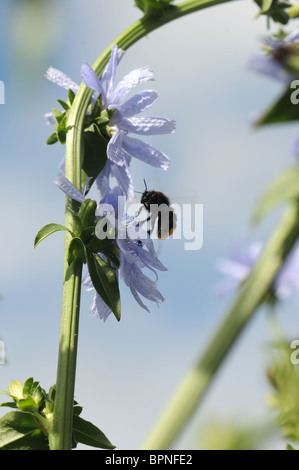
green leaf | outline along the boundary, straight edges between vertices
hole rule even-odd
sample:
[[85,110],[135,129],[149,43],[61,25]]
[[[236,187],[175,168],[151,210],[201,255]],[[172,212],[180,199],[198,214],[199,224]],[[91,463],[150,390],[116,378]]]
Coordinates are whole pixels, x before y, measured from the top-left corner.
[[256,125],[258,127],[263,125],[270,124],[280,123],[298,120],[299,118],[299,106],[294,105],[291,101],[291,95],[294,91],[288,86],[282,95],[262,116],[257,122]]
[[295,200],[299,198],[299,166],[295,166],[281,175],[272,183],[263,197],[259,203],[254,215],[254,220],[258,221],[270,210],[279,204],[288,201]]
[[28,398],[20,399],[18,402],[18,407],[21,411],[26,412],[36,411],[38,410],[38,406],[37,404],[31,396],[26,397]]
[[80,238],[76,237],[74,237],[70,242],[68,249],[67,261],[69,265],[75,260],[80,260],[84,259],[85,253],[85,249],[84,244]]
[[79,211],[78,215],[81,221],[82,225],[82,229],[89,228],[87,227],[95,226],[96,217],[95,214],[97,206],[97,205],[96,201],[90,199],[86,199],[82,204]]
[[59,224],[52,223],[45,226],[41,229],[40,229],[35,238],[34,244],[34,248],[47,237],[52,234],[58,231],[65,230],[70,231],[68,232],[72,234],[70,230],[66,227]]
[[59,123],[57,129],[57,135],[58,139],[61,144],[65,144],[66,140],[66,135],[69,128],[68,129],[67,122],[67,116],[66,113]]
[[28,413],[12,411],[8,413],[0,419],[0,450],[49,450],[48,444],[48,440],[39,428],[35,419],[34,416]]
[[107,449],[113,449],[115,448],[101,430],[91,423],[81,418],[80,416],[74,415],[73,418],[73,430],[74,436],[76,441],[86,445],[91,446],[96,448]]
[[60,99],[57,99],[57,100],[61,106],[62,106],[65,111],[68,111],[70,108],[69,104],[64,101]]
[[72,105],[76,95],[73,90],[69,89],[68,92],[68,98],[70,105]]
[[58,124],[62,121],[66,114],[65,112],[61,112],[61,110],[54,108],[52,110],[52,116],[54,119]]
[[84,243],[87,243],[89,241],[95,230],[95,228],[94,226],[90,226],[83,229],[80,235],[80,237]]
[[0,407],[7,407],[16,409],[17,408],[17,404],[14,402],[4,402],[0,404]]
[[57,133],[55,132],[49,136],[46,142],[47,145],[52,145],[58,142],[58,140]]
[[262,0],[261,11],[261,13],[264,13],[268,11],[272,5],[273,1],[274,0]]
[[89,272],[93,285],[97,292],[106,304],[111,310],[114,314],[118,321],[120,319],[120,297],[117,274],[115,269],[111,267],[97,255],[92,252],[86,248],[85,253]]
[[92,178],[90,182],[90,187],[94,181],[104,167],[107,161],[107,155],[106,155],[108,140],[101,133],[97,125],[94,123],[86,129],[83,134],[84,146],[84,156],[82,166],[82,187],[84,187],[87,178]]
[[38,384],[38,382],[34,382],[33,378],[31,377],[26,380],[24,384],[22,394],[23,392],[23,397],[27,397],[31,395],[32,395],[33,391],[34,391]]

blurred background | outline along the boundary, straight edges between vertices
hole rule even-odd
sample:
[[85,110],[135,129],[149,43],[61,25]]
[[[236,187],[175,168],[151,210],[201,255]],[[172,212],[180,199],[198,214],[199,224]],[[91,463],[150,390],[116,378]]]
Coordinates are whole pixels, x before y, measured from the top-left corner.
[[[139,307],[125,285],[121,284],[122,318],[119,324],[112,316],[104,323],[88,314],[93,294],[82,291],[76,391],[76,399],[84,408],[82,417],[95,423],[119,449],[137,449],[147,436],[183,377],[205,347],[232,300],[232,295],[218,299],[212,291],[221,278],[215,267],[217,259],[226,256],[228,249],[242,238],[265,241],[280,218],[281,210],[275,211],[257,227],[252,227],[251,218],[257,202],[272,179],[295,162],[290,150],[291,143],[298,131],[296,123],[253,131],[251,124],[252,115],[268,106],[281,92],[281,85],[247,70],[249,56],[258,51],[260,38],[266,33],[266,19],[255,19],[258,9],[252,0],[210,8],[173,22],[150,34],[127,51],[118,71],[118,78],[139,66],[150,65],[157,79],[149,86],[159,91],[160,97],[148,114],[168,117],[177,120],[177,132],[171,135],[153,137],[148,140],[171,157],[171,168],[166,172],[148,167],[135,159],[131,165],[136,190],[142,191],[144,177],[149,187],[162,190],[176,203],[199,203],[204,205],[204,243],[200,251],[184,251],[184,240],[169,239],[159,245],[160,258],[169,271],[160,274],[158,286],[166,300],[159,308],[150,304],[150,314]],[[64,236],[62,232],[54,234],[34,250],[33,243],[37,231],[49,222],[64,223],[64,195],[52,184],[65,149],[62,145],[47,146],[46,141],[52,130],[45,123],[44,114],[57,106],[56,98],[66,98],[66,92],[43,77],[50,64],[80,83],[80,67],[83,61],[92,64],[100,53],[123,31],[142,15],[130,0],[70,0],[2,0],[0,6],[0,79],[5,83],[5,104],[0,106],[1,134],[0,147],[1,169],[1,226],[0,339],[5,343],[5,364],[0,366],[0,389],[5,390],[12,379],[23,381],[32,376],[47,390],[55,383],[59,336],[62,287]],[[226,443],[228,433],[267,427],[274,417],[266,403],[269,386],[265,373],[269,357],[267,343],[272,338],[266,311],[259,309],[222,366],[200,408],[174,445],[175,450],[232,446]],[[285,333],[293,340],[298,338],[298,303],[291,301],[280,306],[276,311]],[[285,448],[285,441],[276,431],[254,445],[274,449]]]

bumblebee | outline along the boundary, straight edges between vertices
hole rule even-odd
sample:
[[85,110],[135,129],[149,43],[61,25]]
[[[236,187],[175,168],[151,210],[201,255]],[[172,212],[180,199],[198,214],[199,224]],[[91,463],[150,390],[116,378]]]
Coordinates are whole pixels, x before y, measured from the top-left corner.
[[140,202],[149,213],[150,214],[146,220],[147,222],[150,221],[151,227],[148,231],[148,234],[151,235],[154,229],[155,224],[157,219],[157,234],[159,239],[165,239],[171,236],[176,226],[177,218],[173,208],[170,205],[170,201],[168,197],[162,192],[153,190],[148,191],[145,179],[144,181],[145,190],[142,194]]

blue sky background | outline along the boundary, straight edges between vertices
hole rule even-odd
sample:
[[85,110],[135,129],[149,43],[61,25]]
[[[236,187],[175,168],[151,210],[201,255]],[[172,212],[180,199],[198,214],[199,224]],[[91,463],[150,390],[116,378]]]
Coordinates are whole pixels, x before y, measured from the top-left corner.
[[[250,125],[250,116],[268,105],[281,91],[280,85],[247,69],[247,60],[259,47],[259,38],[267,31],[264,18],[255,20],[257,9],[252,0],[214,7],[178,20],[150,34],[127,52],[118,71],[119,77],[139,66],[150,65],[157,79],[151,86],[159,91],[160,97],[148,114],[170,117],[178,122],[175,135],[154,137],[149,141],[171,156],[171,168],[165,173],[134,160],[132,166],[135,188],[142,190],[145,177],[149,187],[161,189],[176,203],[200,203],[204,205],[204,245],[200,251],[184,251],[184,240],[169,239],[159,246],[161,259],[170,271],[159,276],[159,288],[167,300],[158,308],[152,304],[150,315],[138,306],[125,286],[121,283],[122,319],[119,323],[111,316],[105,324],[88,314],[93,294],[82,292],[76,392],[76,399],[85,408],[82,416],[98,425],[119,449],[134,449],[139,447],[187,371],[203,350],[233,298],[214,298],[213,287],[221,278],[215,269],[215,260],[226,255],[227,249],[241,237],[266,240],[280,216],[280,210],[271,215],[257,228],[252,227],[250,221],[256,203],[266,187],[277,174],[294,163],[290,145],[298,130],[296,124],[254,131]],[[65,149],[58,145],[47,147],[45,143],[51,129],[45,124],[44,113],[56,106],[55,99],[65,97],[65,91],[44,79],[44,74],[49,65],[61,70],[80,83],[80,67],[83,60],[92,63],[107,45],[141,15],[131,0],[64,0],[40,1],[2,0],[0,7],[0,79],[4,81],[6,104],[0,106],[1,210],[1,268],[0,338],[6,346],[6,364],[0,366],[0,389],[5,389],[12,379],[24,380],[33,375],[46,390],[55,383],[61,307],[64,238],[62,233],[56,233],[34,250],[33,243],[37,231],[46,223],[64,223],[64,197],[52,182]],[[257,422],[272,417],[264,402],[268,388],[264,373],[266,362],[265,345],[270,336],[266,313],[260,309],[227,358],[195,417],[175,444],[175,448],[195,448],[198,431],[212,418]],[[298,305],[290,301],[278,310],[285,331],[295,340],[298,336]],[[270,445],[276,449],[283,444],[275,440]]]

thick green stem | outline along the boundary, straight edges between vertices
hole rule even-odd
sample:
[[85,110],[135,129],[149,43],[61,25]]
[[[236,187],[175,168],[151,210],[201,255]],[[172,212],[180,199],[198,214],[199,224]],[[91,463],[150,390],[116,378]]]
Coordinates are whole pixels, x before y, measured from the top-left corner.
[[[63,288],[61,327],[55,402],[53,425],[53,429],[49,437],[50,446],[51,450],[71,450],[72,430],[72,414],[75,382],[79,312],[82,266],[82,262],[74,262],[69,268],[65,260],[65,276]],[[234,0],[195,0],[183,2],[172,9],[167,10],[162,16],[152,17],[145,17],[138,21],[118,37],[99,57],[92,67],[100,77],[104,69],[109,59],[112,45],[116,44],[121,48],[125,50],[152,31],[169,22],[193,12],[222,3],[227,3]],[[79,89],[71,109],[68,121],[69,130],[67,134],[66,145],[66,165],[65,172],[66,176],[77,188],[81,190],[81,171],[83,139],[82,135],[84,118],[91,98],[92,91],[82,84]],[[74,202],[66,197],[66,217],[65,224],[71,231],[73,226],[73,213],[77,211]],[[70,235],[66,232],[65,241],[65,259],[70,241]]]
[[[53,422],[53,428],[49,438],[50,450],[70,450],[72,447],[72,431],[73,409],[76,370],[77,348],[79,320],[80,301],[82,266],[82,261],[74,261],[69,267],[66,262],[63,289],[61,323],[58,364],[57,368],[56,391]],[[66,233],[65,247],[67,251],[70,241],[70,236]]]
[[149,437],[143,445],[142,449],[160,450],[169,448],[195,411],[215,376],[217,370],[235,343],[241,332],[252,317],[258,307],[263,301],[279,269],[299,237],[299,218],[298,205],[291,207],[282,222],[273,235],[259,261],[241,290],[228,314],[194,367],[189,371]]

